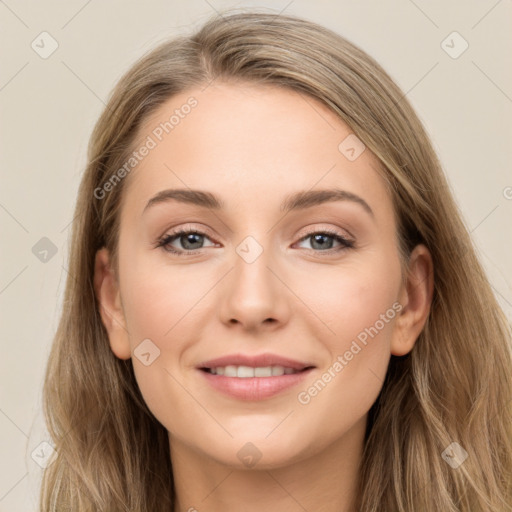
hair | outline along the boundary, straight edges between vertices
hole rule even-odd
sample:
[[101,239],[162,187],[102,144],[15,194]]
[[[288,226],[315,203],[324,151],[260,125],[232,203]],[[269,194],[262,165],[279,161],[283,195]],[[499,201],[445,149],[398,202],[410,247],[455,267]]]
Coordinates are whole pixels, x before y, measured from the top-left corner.
[[[404,94],[373,58],[333,31],[301,18],[253,11],[229,13],[209,20],[192,35],[174,37],[142,56],[118,82],[90,137],[86,170],[79,188],[70,248],[69,267],[62,314],[48,361],[43,391],[44,415],[56,452],[42,479],[41,511],[172,511],[175,495],[167,431],[150,412],[137,385],[131,359],[121,360],[112,353],[93,286],[95,254],[103,246],[115,255],[125,179],[120,181],[102,200],[95,197],[94,191],[103,186],[131,155],[142,123],[172,96],[215,81],[278,86],[318,100],[336,114],[376,156],[393,201],[401,258],[404,263],[417,243],[425,244],[434,258],[434,291],[429,317],[411,352],[403,357],[392,356],[381,392],[369,411],[362,463],[359,469],[358,511],[400,512],[441,510],[445,512],[512,512],[512,380],[511,327],[492,292],[425,129]],[[456,469],[443,460],[443,451],[455,441],[467,451],[468,458]]]

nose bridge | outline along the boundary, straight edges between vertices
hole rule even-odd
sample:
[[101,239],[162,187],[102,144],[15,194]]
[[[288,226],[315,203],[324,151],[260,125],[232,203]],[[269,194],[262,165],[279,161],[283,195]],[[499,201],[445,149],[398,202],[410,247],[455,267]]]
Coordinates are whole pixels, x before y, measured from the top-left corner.
[[287,309],[285,305],[286,300],[284,286],[274,274],[276,263],[268,236],[264,235],[248,235],[236,246],[233,261],[234,266],[223,294],[221,308],[223,320],[231,323],[236,322],[253,327],[270,319],[284,321]]
[[273,290],[275,283],[271,282],[272,277],[269,267],[272,267],[272,253],[269,242],[269,237],[258,236],[258,240],[254,235],[247,235],[235,248],[236,256],[233,261],[235,267],[233,276],[234,292],[240,295],[239,299],[245,300],[249,297],[253,296],[260,301],[268,301],[273,294]]

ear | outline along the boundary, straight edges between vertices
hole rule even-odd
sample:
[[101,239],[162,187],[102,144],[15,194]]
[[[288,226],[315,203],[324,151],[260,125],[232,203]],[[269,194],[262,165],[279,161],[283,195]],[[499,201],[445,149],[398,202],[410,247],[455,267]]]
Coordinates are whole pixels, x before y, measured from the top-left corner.
[[399,300],[402,308],[395,323],[391,347],[391,354],[398,356],[405,355],[411,351],[427,320],[430,311],[433,294],[434,272],[431,254],[425,245],[421,244],[414,248],[409,258],[406,281],[402,287]]
[[94,285],[96,296],[100,306],[100,314],[104,325],[108,334],[111,349],[116,356],[121,359],[129,359],[131,356],[131,352],[128,334],[123,310],[120,298],[120,293],[118,283],[115,275],[110,263],[110,256],[107,248],[102,248],[96,253],[95,262]]

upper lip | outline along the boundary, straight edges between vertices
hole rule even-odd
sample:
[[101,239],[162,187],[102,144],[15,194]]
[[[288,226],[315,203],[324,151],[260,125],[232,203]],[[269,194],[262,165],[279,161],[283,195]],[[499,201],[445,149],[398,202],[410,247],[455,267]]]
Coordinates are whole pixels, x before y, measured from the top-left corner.
[[265,353],[263,354],[257,355],[233,354],[206,361],[197,366],[200,368],[213,368],[229,366],[246,366],[255,368],[257,367],[280,366],[297,370],[302,370],[309,367],[313,367],[313,364],[299,361],[269,353]]

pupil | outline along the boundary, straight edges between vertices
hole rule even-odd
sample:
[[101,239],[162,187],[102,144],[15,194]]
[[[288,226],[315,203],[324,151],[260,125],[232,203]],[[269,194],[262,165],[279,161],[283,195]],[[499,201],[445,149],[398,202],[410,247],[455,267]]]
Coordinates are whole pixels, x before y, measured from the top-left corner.
[[[197,247],[187,247],[187,244],[191,244],[198,243],[200,244],[201,240],[200,240],[202,235],[200,235],[196,233],[190,233],[184,236],[185,243],[183,244],[186,250],[187,249],[193,250]],[[199,241],[196,239],[199,238]]]
[[315,243],[319,243],[319,248],[332,248],[329,246],[333,244],[331,239],[331,244],[327,243],[328,244],[324,243],[326,238],[330,238],[330,235],[322,234],[318,234],[313,236],[313,248]]

